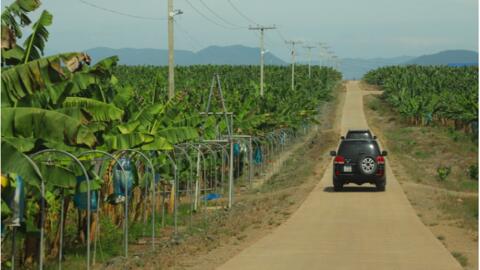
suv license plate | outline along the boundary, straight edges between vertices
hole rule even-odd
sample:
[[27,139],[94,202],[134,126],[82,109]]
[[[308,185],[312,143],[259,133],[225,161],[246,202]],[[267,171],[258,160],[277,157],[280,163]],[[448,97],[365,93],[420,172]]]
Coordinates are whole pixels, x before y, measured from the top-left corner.
[[352,172],[352,167],[350,166],[344,166],[343,169],[344,172]]

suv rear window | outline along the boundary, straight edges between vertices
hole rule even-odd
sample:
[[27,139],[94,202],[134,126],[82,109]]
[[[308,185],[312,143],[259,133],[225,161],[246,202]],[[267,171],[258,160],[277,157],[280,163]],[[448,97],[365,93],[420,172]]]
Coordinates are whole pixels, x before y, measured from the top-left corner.
[[339,147],[338,154],[338,155],[348,157],[353,157],[357,156],[361,154],[365,154],[375,156],[379,156],[380,154],[379,147],[376,141],[351,141],[345,140],[347,141],[342,141],[342,142]]
[[348,132],[346,136],[347,139],[371,139],[372,137],[370,133],[366,131],[361,131],[363,132]]

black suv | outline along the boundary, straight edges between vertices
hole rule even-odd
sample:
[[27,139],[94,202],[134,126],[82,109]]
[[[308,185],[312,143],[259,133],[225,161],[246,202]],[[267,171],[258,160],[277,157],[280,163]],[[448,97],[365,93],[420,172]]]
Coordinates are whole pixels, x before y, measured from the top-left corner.
[[348,130],[346,136],[341,136],[341,139],[375,139],[373,140],[377,139],[377,137],[372,135],[371,131],[367,129],[368,130]]
[[385,157],[387,154],[386,150],[381,152],[377,141],[370,139],[346,139],[341,141],[338,152],[332,150],[330,154],[334,157],[333,164],[333,180],[334,190],[338,191],[342,190],[344,184],[353,183],[360,185],[366,183],[375,184],[378,191],[384,191],[386,183],[385,166]]

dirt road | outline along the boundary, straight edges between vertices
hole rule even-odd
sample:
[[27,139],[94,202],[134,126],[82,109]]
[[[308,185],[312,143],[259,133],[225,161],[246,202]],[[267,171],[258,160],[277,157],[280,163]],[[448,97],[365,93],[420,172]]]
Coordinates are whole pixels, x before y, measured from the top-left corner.
[[[261,239],[225,263],[218,269],[369,269],[462,269],[458,263],[445,248],[421,222],[413,210],[391,170],[387,167],[387,192],[376,192],[373,186],[346,186],[345,192],[334,192],[331,186],[332,170],[327,168],[322,179],[298,210],[283,224],[272,233]],[[365,93],[360,90],[357,82],[349,82],[340,126],[343,134],[348,128],[364,128],[368,127],[364,116],[362,98]],[[329,153],[318,153],[325,155]]]

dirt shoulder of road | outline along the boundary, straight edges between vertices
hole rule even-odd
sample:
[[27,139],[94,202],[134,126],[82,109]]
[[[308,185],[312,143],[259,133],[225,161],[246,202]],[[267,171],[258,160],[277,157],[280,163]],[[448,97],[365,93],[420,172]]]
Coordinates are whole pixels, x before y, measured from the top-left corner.
[[[260,186],[250,189],[241,190],[235,194],[236,203],[230,211],[219,210],[209,215],[208,224],[203,229],[192,232],[179,241],[173,241],[160,248],[154,253],[144,252],[136,254],[131,253],[131,258],[127,264],[127,269],[214,269],[241,251],[272,231],[290,217],[296,210],[321,179],[327,162],[322,162],[330,157],[326,153],[337,143],[339,135],[338,127],[346,91],[345,85],[343,84],[335,91],[334,100],[324,105],[320,127],[317,133],[310,137],[299,147],[292,151],[279,170]],[[105,269],[112,269],[125,263],[121,261],[108,265]]]
[[[364,108],[368,123],[373,132],[380,138],[389,152],[388,161],[395,175],[402,186],[411,204],[422,221],[446,247],[465,269],[478,269],[478,181],[472,179],[469,175],[469,167],[478,165],[478,149],[475,143],[462,133],[446,129],[442,127],[423,127],[411,126],[404,120],[378,95],[369,95],[364,97]],[[379,89],[362,83],[362,89],[369,91],[374,91]],[[445,177],[445,171],[449,172]]]

